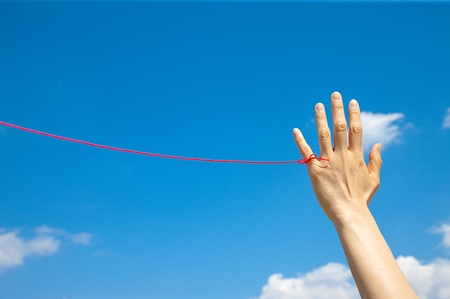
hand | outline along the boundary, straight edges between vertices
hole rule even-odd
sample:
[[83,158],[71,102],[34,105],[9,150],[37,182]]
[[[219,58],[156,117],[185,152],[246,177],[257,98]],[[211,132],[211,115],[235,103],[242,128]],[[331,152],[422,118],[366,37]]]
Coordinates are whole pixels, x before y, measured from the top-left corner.
[[[316,196],[322,208],[326,214],[335,225],[349,216],[363,212],[368,209],[368,205],[380,185],[380,170],[382,162],[380,154],[381,144],[374,145],[369,154],[369,163],[365,165],[362,143],[362,126],[359,106],[357,100],[351,100],[349,106],[349,120],[350,128],[347,132],[347,125],[342,98],[338,92],[334,92],[331,96],[334,143],[334,149],[332,145],[331,136],[327,121],[324,105],[320,103],[316,104],[315,111],[317,129],[319,137],[320,157],[329,160],[310,160],[307,164],[310,179]],[[308,158],[313,152],[301,133],[299,129],[293,129],[294,139],[304,159]]]
[[362,129],[359,105],[355,100],[350,101],[349,108],[349,118],[350,128],[347,133],[347,127],[341,95],[335,91],[331,97],[334,140],[334,149],[331,143],[331,137],[323,104],[318,103],[315,108],[317,128],[319,136],[320,153],[321,159],[308,159],[313,153],[311,149],[298,129],[294,129],[294,138],[303,157],[307,162],[308,171],[316,196],[324,211],[334,224],[338,234],[352,273],[362,298],[378,299],[393,298],[418,298],[404,276],[369,210],[368,205],[380,185],[380,170],[382,162],[380,154],[381,144],[374,145],[369,154],[369,163],[365,165],[362,144]]

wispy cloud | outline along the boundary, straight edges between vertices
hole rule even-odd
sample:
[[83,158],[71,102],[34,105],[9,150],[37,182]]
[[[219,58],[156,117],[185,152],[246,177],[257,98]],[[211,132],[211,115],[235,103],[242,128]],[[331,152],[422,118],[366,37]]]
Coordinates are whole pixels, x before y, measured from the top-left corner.
[[363,147],[365,151],[369,151],[373,145],[377,143],[381,143],[385,146],[397,141],[402,134],[401,127],[399,125],[404,118],[404,114],[400,113],[386,113],[388,114],[379,113],[365,112],[361,112],[361,117],[363,128]]
[[25,258],[32,256],[47,256],[56,253],[60,248],[61,242],[66,241],[83,245],[89,245],[92,235],[87,233],[74,234],[70,234],[63,230],[51,228],[46,226],[36,227],[34,231],[35,236],[32,238],[24,238],[19,236],[19,230],[9,231],[2,229],[0,231],[0,274],[8,268],[19,266],[24,263]]
[[67,239],[73,243],[82,245],[86,246],[90,244],[92,238],[92,234],[83,232],[75,234],[71,234],[61,229],[53,228],[46,226],[41,226],[35,229],[35,230],[37,234],[44,235],[52,235],[56,237]]
[[442,128],[446,129],[450,128],[450,106],[448,109],[447,107],[445,118],[444,116],[444,120],[442,124]]
[[73,243],[79,244],[85,246],[89,245],[91,241],[92,237],[92,235],[88,233],[77,233],[79,234],[71,235],[70,237]]
[[433,229],[432,232],[435,233],[443,234],[443,239],[440,245],[445,248],[450,248],[450,223],[446,224],[447,223],[442,223],[441,225],[436,228]]

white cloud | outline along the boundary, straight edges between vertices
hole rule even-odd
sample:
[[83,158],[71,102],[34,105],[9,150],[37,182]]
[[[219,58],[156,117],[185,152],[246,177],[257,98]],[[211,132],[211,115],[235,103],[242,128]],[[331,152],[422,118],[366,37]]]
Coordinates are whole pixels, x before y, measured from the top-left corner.
[[78,233],[80,234],[75,234],[71,236],[72,242],[75,243],[80,244],[85,246],[89,245],[92,239],[92,235],[88,233]]
[[50,228],[46,226],[42,226],[34,229],[35,236],[30,239],[20,237],[18,231],[7,231],[3,229],[0,229],[0,274],[8,268],[19,266],[23,264],[25,258],[32,256],[44,256],[54,254],[59,250],[61,242],[66,239],[73,243],[77,243],[83,245],[88,245],[92,237],[89,233],[70,234],[62,230]]
[[326,299],[330,298],[337,299],[348,299],[359,298],[358,291],[352,281],[352,277],[349,269],[345,266],[339,263],[330,263],[304,275],[294,278],[285,278],[280,274],[274,274],[269,277],[268,282],[262,289],[259,299]]
[[[350,271],[347,266],[337,263],[330,263],[303,275],[293,278],[285,278],[280,274],[274,274],[270,276],[266,285],[262,287],[262,292],[258,299],[301,299],[305,298],[312,299],[353,299],[360,298],[356,287],[353,282]],[[407,257],[399,256],[397,261],[408,280],[417,293],[420,299],[446,299],[450,298],[450,260],[444,259],[436,259],[428,264],[422,263],[412,256]]]
[[445,248],[450,248],[450,224],[448,224],[442,223],[439,227],[436,228],[431,232],[436,233],[442,233],[443,235],[443,239],[441,243],[441,246]]
[[399,265],[408,280],[418,295],[422,299],[446,299],[450,298],[450,260],[444,259],[437,259],[427,264],[422,263],[412,256],[405,257],[400,256],[396,259]]
[[389,144],[398,140],[402,133],[400,128],[399,123],[405,116],[401,113],[390,113],[386,114],[380,113],[365,112],[361,112],[361,117],[363,128],[363,146],[364,150],[369,151],[375,143],[382,143],[384,147]]
[[82,245],[86,246],[89,245],[92,238],[92,235],[84,232],[76,234],[70,234],[65,231],[60,229],[52,228],[46,226],[42,226],[35,229],[36,233],[44,235],[53,235],[66,238],[67,239],[71,240],[71,242]]
[[16,232],[8,232],[0,235],[0,272],[3,272],[7,268],[21,265],[25,257],[35,255],[43,256],[52,254],[58,251],[60,242],[51,236],[38,235],[34,239],[28,240],[24,240],[18,237]]
[[449,107],[446,112],[446,114],[444,118],[444,120],[442,124],[442,128],[446,129],[449,128],[450,128],[450,107]]

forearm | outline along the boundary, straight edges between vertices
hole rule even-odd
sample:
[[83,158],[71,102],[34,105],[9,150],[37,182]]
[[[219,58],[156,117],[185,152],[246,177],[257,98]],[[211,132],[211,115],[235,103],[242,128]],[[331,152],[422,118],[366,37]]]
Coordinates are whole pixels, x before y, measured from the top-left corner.
[[352,273],[360,293],[363,299],[371,299],[378,298],[383,299],[396,298],[418,298],[404,276],[393,255],[368,208],[356,213],[350,213],[333,222],[337,231]]
[[[363,299],[416,299],[417,296],[402,273],[367,206],[380,185],[380,172],[382,163],[381,154],[381,144],[375,144],[369,152],[369,163],[365,163],[362,142],[362,125],[360,107],[356,100],[350,101],[348,109],[349,127],[347,125],[342,98],[338,92],[334,92],[331,97],[334,143],[331,139],[331,131],[328,125],[324,104],[318,103],[315,107],[316,121],[319,140],[321,161],[313,160],[308,163],[308,172],[317,198],[325,213],[335,225],[356,284]],[[294,137],[303,158],[309,157],[313,152],[298,128],[294,130]]]

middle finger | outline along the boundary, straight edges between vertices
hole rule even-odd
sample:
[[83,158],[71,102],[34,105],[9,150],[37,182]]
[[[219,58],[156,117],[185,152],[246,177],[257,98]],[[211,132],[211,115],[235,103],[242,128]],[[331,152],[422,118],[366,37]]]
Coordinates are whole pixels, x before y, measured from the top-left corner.
[[343,103],[342,101],[342,97],[339,92],[334,92],[331,97],[332,111],[332,115],[334,134],[334,146],[335,150],[341,150],[347,148],[347,124],[345,116]]

